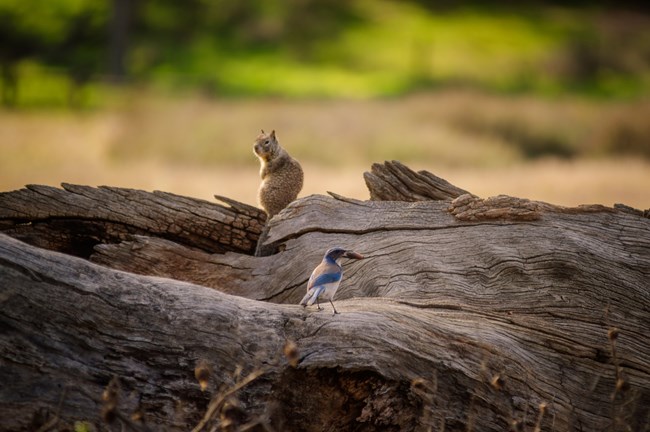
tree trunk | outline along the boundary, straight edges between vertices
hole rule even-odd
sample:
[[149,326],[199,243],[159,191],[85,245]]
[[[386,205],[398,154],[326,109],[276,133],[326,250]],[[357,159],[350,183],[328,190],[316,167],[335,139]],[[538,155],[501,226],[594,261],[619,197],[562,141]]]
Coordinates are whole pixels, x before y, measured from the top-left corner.
[[109,75],[113,82],[120,83],[124,81],[126,76],[125,60],[127,55],[129,38],[129,32],[131,25],[133,6],[132,0],[112,0],[111,5],[111,16],[109,32]]
[[[416,173],[395,161],[365,174],[374,201],[318,196],[300,199],[268,222],[264,243],[278,252],[261,258],[252,255],[264,221],[261,211],[229,200],[229,207],[163,193],[64,185],[64,189],[36,187],[0,194],[0,230],[39,248],[0,234],[0,345],[2,352],[0,411],[1,429],[64,429],[79,420],[110,428],[189,430],[198,425],[206,430],[404,430],[487,431],[520,430],[648,431],[650,398],[650,219],[627,207],[586,206],[569,208],[503,196],[482,200],[426,172]],[[345,275],[335,301],[339,315],[294,304],[303,296],[309,275],[327,248],[337,245],[365,254],[365,261],[344,262]],[[203,393],[194,373],[210,377]]]

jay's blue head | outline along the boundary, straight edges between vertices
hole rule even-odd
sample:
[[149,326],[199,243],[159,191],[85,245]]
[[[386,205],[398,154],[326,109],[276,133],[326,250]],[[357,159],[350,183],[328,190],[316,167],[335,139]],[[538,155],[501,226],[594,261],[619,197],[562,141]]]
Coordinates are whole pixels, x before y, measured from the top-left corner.
[[346,250],[339,247],[335,247],[328,250],[325,254],[324,259],[333,263],[339,264],[339,259],[343,257],[355,259],[361,259],[365,258],[362,255],[350,250]]

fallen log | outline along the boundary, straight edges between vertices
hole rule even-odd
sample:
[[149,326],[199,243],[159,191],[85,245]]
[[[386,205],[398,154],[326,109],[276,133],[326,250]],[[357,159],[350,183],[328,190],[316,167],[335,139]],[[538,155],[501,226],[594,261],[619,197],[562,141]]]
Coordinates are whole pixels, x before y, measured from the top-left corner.
[[[566,208],[509,197],[484,200],[462,193],[453,199],[423,199],[412,202],[351,200],[340,197],[311,196],[297,201],[269,222],[265,242],[279,252],[270,256],[254,257],[250,246],[246,253],[199,247],[149,229],[139,229],[136,235],[100,236],[84,259],[38,248],[0,234],[0,342],[1,356],[0,430],[30,429],[53,421],[60,430],[82,420],[101,427],[102,391],[117,375],[120,389],[115,422],[142,428],[192,429],[212,408],[213,416],[203,425],[258,430],[535,430],[644,430],[650,418],[650,285],[650,220],[635,212],[600,206]],[[344,263],[345,277],[335,300],[340,316],[294,305],[303,295],[309,274],[327,248],[334,245],[353,248],[367,256],[363,261]],[[29,232],[29,212],[20,214],[22,225],[10,210],[18,192],[0,195],[0,229],[41,246]],[[195,367],[204,364],[210,372],[205,394],[193,376]],[[175,211],[188,199],[166,195],[166,205]],[[47,199],[29,211],[38,215],[52,214]],[[62,218],[73,220],[79,210],[62,203]],[[92,203],[94,187],[82,192]],[[71,202],[57,192],[57,202]],[[67,194],[80,190],[67,186]],[[77,226],[82,236],[86,225]]]
[[176,243],[211,253],[231,251],[250,253],[254,250],[266,219],[265,213],[261,210],[225,197],[217,196],[226,206],[164,192],[156,191],[152,193],[138,190],[103,186],[98,188],[63,183],[62,189],[39,185],[29,185],[20,190],[0,193],[0,231],[31,244],[53,250],[57,250],[81,257],[91,256],[94,245],[121,241],[138,234],[146,234],[168,239]]

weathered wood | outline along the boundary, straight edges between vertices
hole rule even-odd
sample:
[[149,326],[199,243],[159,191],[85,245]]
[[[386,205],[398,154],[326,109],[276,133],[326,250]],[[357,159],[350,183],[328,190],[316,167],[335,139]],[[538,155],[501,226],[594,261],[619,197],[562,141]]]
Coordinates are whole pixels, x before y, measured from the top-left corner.
[[482,199],[469,194],[465,194],[453,200],[450,205],[449,210],[457,219],[465,221],[492,220],[504,220],[527,221],[540,219],[544,213],[565,213],[572,214],[589,213],[612,212],[621,211],[643,217],[643,213],[631,212],[627,209],[612,208],[601,205],[581,205],[577,207],[570,207],[558,206],[547,203],[503,195]]
[[[8,402],[23,382],[48,391],[30,395],[10,413],[24,413],[40,400],[53,407],[61,394],[55,383],[68,382],[97,394],[113,372],[123,376],[128,388],[142,392],[150,422],[169,424],[173,400],[184,400],[191,419],[196,419],[205,404],[190,377],[193,364],[200,357],[207,357],[222,379],[238,362],[252,368],[256,355],[277,356],[286,338],[297,342],[301,361],[297,372],[282,365],[246,392],[243,403],[251,417],[265,409],[269,392],[280,399],[271,417],[296,429],[319,430],[338,417],[336,430],[362,424],[371,429],[388,427],[381,421],[396,421],[409,430],[422,423],[446,424],[447,430],[463,429],[471,421],[475,430],[504,430],[512,420],[527,419],[530,428],[536,419],[536,407],[542,402],[550,404],[541,424],[559,430],[606,430],[612,423],[639,429],[647,417],[650,400],[650,346],[648,337],[650,252],[649,220],[611,209],[597,212],[541,212],[537,221],[488,220],[484,223],[461,221],[449,213],[449,202],[345,202],[316,195],[294,203],[292,209],[271,222],[270,238],[285,249],[272,257],[257,258],[240,254],[212,255],[173,244],[167,240],[136,237],[133,244],[98,246],[98,254],[117,250],[141,265],[159,269],[183,248],[189,273],[225,279],[216,286],[239,295],[279,302],[294,302],[303,294],[307,276],[326,248],[337,243],[365,253],[367,260],[346,264],[346,275],[337,301],[341,316],[248,300],[173,281],[140,277],[97,267],[82,261],[33,248],[4,238],[0,258],[4,288],[3,326],[12,329],[2,341],[4,359],[11,359],[6,377],[10,384],[1,400]],[[91,417],[98,408],[78,394],[65,418]],[[327,400],[340,407],[326,415],[309,395]],[[299,400],[305,417],[315,421],[310,426],[289,415]],[[428,383],[422,400],[408,384],[419,377]],[[619,328],[615,360],[606,335],[611,327]],[[627,385],[609,399],[615,389],[617,363]],[[356,401],[354,419],[340,411],[349,400]],[[394,420],[386,412],[397,400],[402,405]],[[170,258],[154,264],[163,248],[171,248]],[[34,328],[54,340],[31,340]],[[82,375],[71,365],[72,358],[81,363]],[[319,411],[322,424],[310,416]],[[361,387],[359,399],[350,390]],[[107,354],[111,362],[97,364]]]
[[[447,292],[415,280],[427,277],[411,264],[395,275],[394,287],[419,285],[429,296],[396,295],[392,298],[359,298],[338,302],[339,315],[244,299],[194,285],[114,271],[73,257],[39,249],[0,235],[0,267],[2,308],[0,312],[2,360],[0,406],[5,430],[24,428],[38,406],[55,411],[65,384],[68,390],[60,411],[61,425],[80,419],[98,422],[99,405],[88,396],[98,395],[114,374],[121,378],[123,393],[119,408],[128,415],[139,403],[147,424],[189,429],[205,410],[208,396],[201,393],[191,374],[199,359],[205,359],[214,368],[214,385],[226,383],[238,364],[248,371],[258,366],[266,373],[237,395],[247,419],[266,416],[282,430],[412,430],[430,424],[463,431],[469,422],[476,431],[506,430],[513,420],[525,421],[529,428],[536,422],[541,402],[548,405],[541,422],[542,430],[594,430],[629,427],[640,431],[647,420],[650,397],[650,347],[647,334],[648,300],[647,285],[597,296],[575,289],[554,291],[550,285],[540,295],[514,284],[507,264],[490,278],[500,279],[502,290],[491,291],[484,286],[464,288],[473,291],[472,302]],[[295,341],[298,351],[298,368],[293,370],[279,354],[287,339]],[[606,334],[613,325],[619,329],[614,360]],[[378,257],[392,252],[381,249],[365,262],[375,271]],[[616,363],[626,385],[615,391]]]
[[[268,241],[284,252],[270,257],[257,258],[240,254],[212,255],[190,250],[169,242],[139,237],[123,244],[99,246],[91,259],[102,264],[137,273],[152,274],[185,280],[255,299],[294,303],[302,297],[308,276],[326,248],[336,245],[360,250],[372,258],[374,271],[357,276],[355,270],[367,268],[369,260],[351,263],[346,278],[353,278],[349,285],[339,290],[338,298],[402,295],[416,288],[410,295],[428,297],[433,287],[437,298],[443,293],[452,299],[462,296],[471,302],[476,287],[486,287],[493,293],[503,289],[500,276],[508,275],[507,283],[530,287],[521,293],[517,304],[549,294],[542,290],[553,290],[552,295],[563,295],[565,290],[572,290],[576,283],[597,286],[596,291],[617,290],[622,280],[632,287],[648,286],[645,278],[650,267],[648,230],[650,225],[647,219],[605,207],[567,209],[549,205],[536,206],[535,222],[502,219],[460,220],[452,214],[454,207],[445,201],[400,202],[354,201],[343,202],[324,196],[311,196],[291,204],[289,211],[271,220]],[[418,279],[407,286],[398,284],[408,273],[398,278],[395,273],[402,274],[402,266],[418,268]],[[502,215],[518,211],[521,199],[500,200],[516,206],[510,211],[505,205],[497,208]],[[631,254],[638,257],[629,264],[619,257]],[[493,304],[483,304],[487,308],[500,307],[501,298],[496,298]],[[595,274],[608,267],[604,281]],[[475,219],[482,213],[474,213]]]
[[270,291],[260,286],[258,276],[264,268],[268,273],[268,265],[264,265],[264,259],[255,259],[251,256],[235,253],[211,254],[195,249],[186,247],[165,239],[142,236],[134,236],[129,239],[115,244],[103,244],[95,246],[95,251],[89,259],[93,262],[117,269],[139,274],[166,277],[215,288],[223,292],[257,300],[264,300]]
[[383,164],[373,163],[370,172],[364,172],[364,179],[369,190],[371,200],[400,201],[442,200],[455,198],[469,192],[459,188],[427,171],[416,172],[397,161],[387,161]]
[[[221,197],[228,207],[166,194],[118,189],[65,186],[65,190],[40,187],[0,195],[0,230],[31,242],[83,256],[98,264],[37,248],[0,235],[0,382],[0,430],[29,429],[34,411],[47,407],[44,422],[58,412],[58,430],[78,419],[100,423],[98,397],[113,375],[121,378],[120,408],[126,418],[137,406],[152,429],[190,430],[207,410],[209,394],[201,393],[193,374],[198,361],[204,358],[213,370],[210,395],[238,387],[232,372],[243,366],[242,389],[215,411],[233,421],[267,423],[277,430],[522,430],[644,430],[650,419],[650,220],[626,207],[583,206],[570,208],[505,196],[481,199],[395,162],[377,168],[384,183],[372,182],[374,202],[314,195],[295,202],[268,223],[262,246],[277,253],[262,258],[251,255],[261,222],[257,209]],[[308,276],[329,246],[351,247],[367,256],[364,261],[344,262],[345,276],[335,301],[341,316],[293,305],[303,296]],[[228,252],[229,237],[238,228],[250,247]],[[281,354],[287,339],[296,342],[295,370]]]
[[215,196],[229,206],[157,191],[152,193],[138,190],[110,187],[95,188],[64,183],[61,189],[47,186],[31,185],[17,191],[0,193],[0,231],[34,245],[87,258],[92,252],[95,245],[102,243],[113,243],[128,239],[135,234],[162,237],[183,245],[209,252],[235,251],[245,253],[253,253],[266,219],[264,211],[223,197]]

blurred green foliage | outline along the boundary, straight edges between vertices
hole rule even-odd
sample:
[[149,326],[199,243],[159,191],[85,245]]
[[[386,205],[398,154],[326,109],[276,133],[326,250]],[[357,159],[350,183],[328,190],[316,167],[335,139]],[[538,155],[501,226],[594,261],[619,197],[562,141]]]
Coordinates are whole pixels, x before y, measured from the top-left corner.
[[[90,0],[61,0],[46,2],[35,0],[0,0],[0,66],[2,70],[2,100],[5,105],[13,105],[19,102],[53,98],[55,104],[60,103],[61,88],[65,89],[67,104],[78,105],[77,99],[80,88],[101,72],[106,44],[106,24],[109,12],[109,6],[106,2]],[[47,82],[33,100],[30,96],[29,87],[35,85],[32,81],[18,87],[23,75],[34,75],[34,63],[38,71],[37,80]]]
[[[188,0],[181,2],[170,0],[0,0],[0,63],[2,70],[2,99],[5,105],[32,106],[96,106],[106,102],[107,79],[117,73],[108,55],[116,56],[124,62],[125,82],[167,90],[196,89],[207,95],[230,96],[276,96],[302,98],[366,98],[395,96],[421,89],[458,86],[479,88],[495,92],[553,95],[569,93],[610,98],[638,98],[650,95],[650,17],[630,1],[612,6],[574,1],[570,8],[546,2],[525,2],[514,6],[506,2],[477,2],[451,7],[448,2],[380,0]],[[115,31],[120,28],[124,30],[125,48],[117,47]],[[128,10],[125,14],[114,14],[118,3]],[[110,25],[117,18],[123,26]]]

